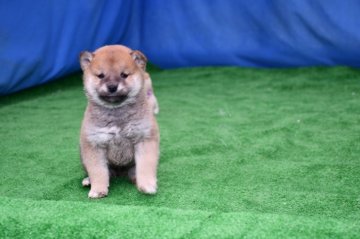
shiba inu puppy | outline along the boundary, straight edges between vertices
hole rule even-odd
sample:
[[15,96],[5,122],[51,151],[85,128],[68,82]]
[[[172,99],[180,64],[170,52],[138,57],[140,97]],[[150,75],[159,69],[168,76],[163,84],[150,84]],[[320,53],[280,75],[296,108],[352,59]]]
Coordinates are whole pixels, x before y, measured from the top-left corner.
[[157,169],[159,154],[159,132],[155,115],[159,110],[157,101],[153,91],[150,77],[146,70],[147,58],[139,51],[130,49],[121,45],[103,46],[92,53],[85,51],[80,54],[80,64],[83,71],[83,78],[84,88],[88,101],[82,124],[80,138],[80,150],[82,163],[88,175],[82,182],[83,186],[91,186],[88,198],[99,198],[107,196],[110,178],[126,172],[129,177],[136,185],[139,191],[148,194],[155,194],[157,190]]

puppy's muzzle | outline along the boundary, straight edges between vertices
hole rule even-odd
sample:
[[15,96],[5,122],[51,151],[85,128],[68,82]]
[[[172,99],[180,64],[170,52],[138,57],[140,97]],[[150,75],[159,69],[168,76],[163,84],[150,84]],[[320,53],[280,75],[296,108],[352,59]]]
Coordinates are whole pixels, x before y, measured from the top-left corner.
[[126,100],[128,96],[127,93],[123,92],[122,90],[118,90],[118,85],[116,84],[107,84],[106,87],[106,92],[100,92],[99,95],[102,100],[108,103],[115,104],[119,104]]

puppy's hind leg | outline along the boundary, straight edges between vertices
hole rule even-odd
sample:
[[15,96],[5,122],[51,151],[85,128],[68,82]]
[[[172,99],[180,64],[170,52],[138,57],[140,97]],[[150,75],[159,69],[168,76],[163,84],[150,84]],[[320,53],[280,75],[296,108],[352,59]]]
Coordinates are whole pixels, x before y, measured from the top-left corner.
[[146,141],[138,143],[135,147],[135,161],[136,165],[135,167],[136,183],[138,190],[144,193],[149,194],[155,194],[157,190],[157,176],[156,178],[158,160],[159,154],[159,145],[158,141],[154,140],[149,140],[151,141]]
[[87,187],[91,185],[89,177],[85,177],[82,181],[82,185],[83,187]]
[[136,185],[136,177],[135,166],[132,167],[128,170],[127,175],[129,179],[132,183]]

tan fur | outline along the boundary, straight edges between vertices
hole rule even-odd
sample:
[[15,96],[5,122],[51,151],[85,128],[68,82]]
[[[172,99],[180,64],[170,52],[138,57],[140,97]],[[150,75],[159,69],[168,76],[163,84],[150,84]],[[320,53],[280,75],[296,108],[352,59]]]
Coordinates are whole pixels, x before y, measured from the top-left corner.
[[148,100],[150,104],[151,104],[153,108],[154,114],[158,114],[159,112],[159,108],[157,100],[153,91],[151,78],[150,77],[148,73],[146,73],[145,76],[145,87],[147,90]]
[[80,142],[81,159],[88,176],[82,180],[83,186],[92,186],[88,195],[91,198],[100,198],[106,196],[108,192],[110,177],[120,175],[125,170],[132,181],[136,184],[139,191],[150,194],[157,193],[157,169],[159,154],[159,132],[155,116],[158,111],[158,104],[152,88],[150,76],[145,72],[147,59],[141,52],[132,50],[124,46],[118,45],[101,47],[93,53],[83,51],[80,56],[80,62],[83,73],[84,87],[88,102],[81,129]]

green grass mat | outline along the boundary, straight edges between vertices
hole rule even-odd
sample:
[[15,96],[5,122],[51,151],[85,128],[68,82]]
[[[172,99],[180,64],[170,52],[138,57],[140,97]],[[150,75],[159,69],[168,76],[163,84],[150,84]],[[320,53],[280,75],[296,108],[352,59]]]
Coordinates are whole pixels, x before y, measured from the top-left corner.
[[80,123],[86,103],[80,75],[71,76],[52,83],[0,98],[0,238],[218,238],[304,238],[357,238],[360,234],[360,71],[348,68],[246,69],[227,67],[170,70],[151,70],[154,88],[160,105],[159,124],[161,132],[161,156],[159,168],[159,193],[153,197],[140,194],[132,184],[121,179],[112,180],[109,197],[99,200],[89,200],[87,196],[88,188],[81,188],[81,179],[85,175],[80,164],[78,148]]

